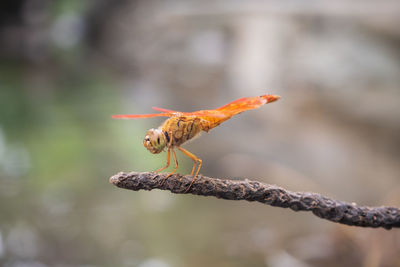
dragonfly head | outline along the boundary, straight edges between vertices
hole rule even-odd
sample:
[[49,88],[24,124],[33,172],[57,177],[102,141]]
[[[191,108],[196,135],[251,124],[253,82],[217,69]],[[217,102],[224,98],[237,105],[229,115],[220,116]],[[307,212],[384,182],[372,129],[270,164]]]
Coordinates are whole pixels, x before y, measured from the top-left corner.
[[156,154],[160,153],[165,148],[166,144],[166,139],[164,134],[161,129],[149,129],[146,133],[145,137],[143,141],[144,146],[148,149],[151,153]]

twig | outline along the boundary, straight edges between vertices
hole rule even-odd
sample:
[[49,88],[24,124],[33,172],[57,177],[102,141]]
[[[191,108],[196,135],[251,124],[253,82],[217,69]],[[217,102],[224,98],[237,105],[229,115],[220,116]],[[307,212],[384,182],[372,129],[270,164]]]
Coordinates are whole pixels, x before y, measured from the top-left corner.
[[185,192],[192,180],[192,176],[183,176],[179,174],[175,174],[168,178],[165,183],[161,184],[161,181],[165,178],[167,174],[159,174],[152,172],[134,172],[128,173],[120,172],[110,178],[110,182],[118,187],[136,191],[157,189],[166,190],[179,194],[189,193],[197,195],[210,196],[230,200],[239,200],[256,201],[273,206],[285,208],[289,208],[295,211],[312,211],[313,214],[321,218],[329,220],[333,222],[354,226],[369,227],[390,229],[393,227],[400,227],[400,209],[393,207],[368,207],[331,199],[316,193],[298,192],[292,192],[277,186],[265,184],[256,181],[244,180],[223,180],[199,175],[189,191]]

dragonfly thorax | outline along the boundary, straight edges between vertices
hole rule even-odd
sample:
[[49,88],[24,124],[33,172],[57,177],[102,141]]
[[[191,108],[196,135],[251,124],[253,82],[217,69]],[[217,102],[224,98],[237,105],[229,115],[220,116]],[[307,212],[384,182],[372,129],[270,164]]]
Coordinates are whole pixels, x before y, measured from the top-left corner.
[[163,151],[166,145],[166,138],[163,132],[160,128],[156,129],[152,129],[147,130],[145,137],[143,141],[144,146],[152,153],[155,154],[159,153]]

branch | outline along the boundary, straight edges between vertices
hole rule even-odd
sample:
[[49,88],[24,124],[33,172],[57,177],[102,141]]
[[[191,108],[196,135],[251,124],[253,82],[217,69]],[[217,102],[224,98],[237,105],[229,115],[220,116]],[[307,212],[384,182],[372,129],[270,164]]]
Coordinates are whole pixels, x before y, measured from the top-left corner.
[[393,207],[375,207],[359,206],[354,203],[348,203],[331,199],[316,193],[298,192],[292,192],[274,185],[264,184],[256,181],[244,180],[224,180],[198,175],[195,182],[187,193],[186,190],[192,180],[192,176],[183,176],[179,174],[175,174],[171,176],[161,185],[161,181],[168,175],[166,173],[160,174],[152,172],[134,172],[128,173],[120,172],[110,178],[110,182],[118,187],[137,191],[142,189],[147,190],[157,189],[166,190],[179,194],[190,193],[195,195],[210,196],[230,200],[239,200],[256,201],[273,206],[285,208],[289,208],[295,211],[312,211],[313,214],[321,218],[329,220],[333,222],[354,226],[369,227],[390,229],[393,227],[400,227],[400,209]]

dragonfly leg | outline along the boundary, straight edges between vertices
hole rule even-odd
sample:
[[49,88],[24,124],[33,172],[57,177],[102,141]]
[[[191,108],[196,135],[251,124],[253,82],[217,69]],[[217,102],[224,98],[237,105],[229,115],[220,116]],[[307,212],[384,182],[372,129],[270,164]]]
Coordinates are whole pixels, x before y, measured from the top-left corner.
[[170,148],[168,148],[167,157],[167,162],[165,166],[155,171],[155,172],[159,172],[169,167],[170,163]]
[[[186,188],[186,192],[190,189],[194,182],[199,172],[202,165],[202,160],[190,152],[183,148],[179,147],[177,147],[179,150],[187,156],[191,158],[194,162],[194,163],[191,174],[193,177],[193,179],[191,183],[187,189]],[[196,166],[198,162],[199,164],[197,170],[194,176],[193,175]]]
[[172,147],[171,151],[172,149],[172,154],[174,161],[175,165],[175,169],[170,173],[169,173],[167,177],[166,177],[162,180],[161,185],[178,169],[178,163],[174,149]]

